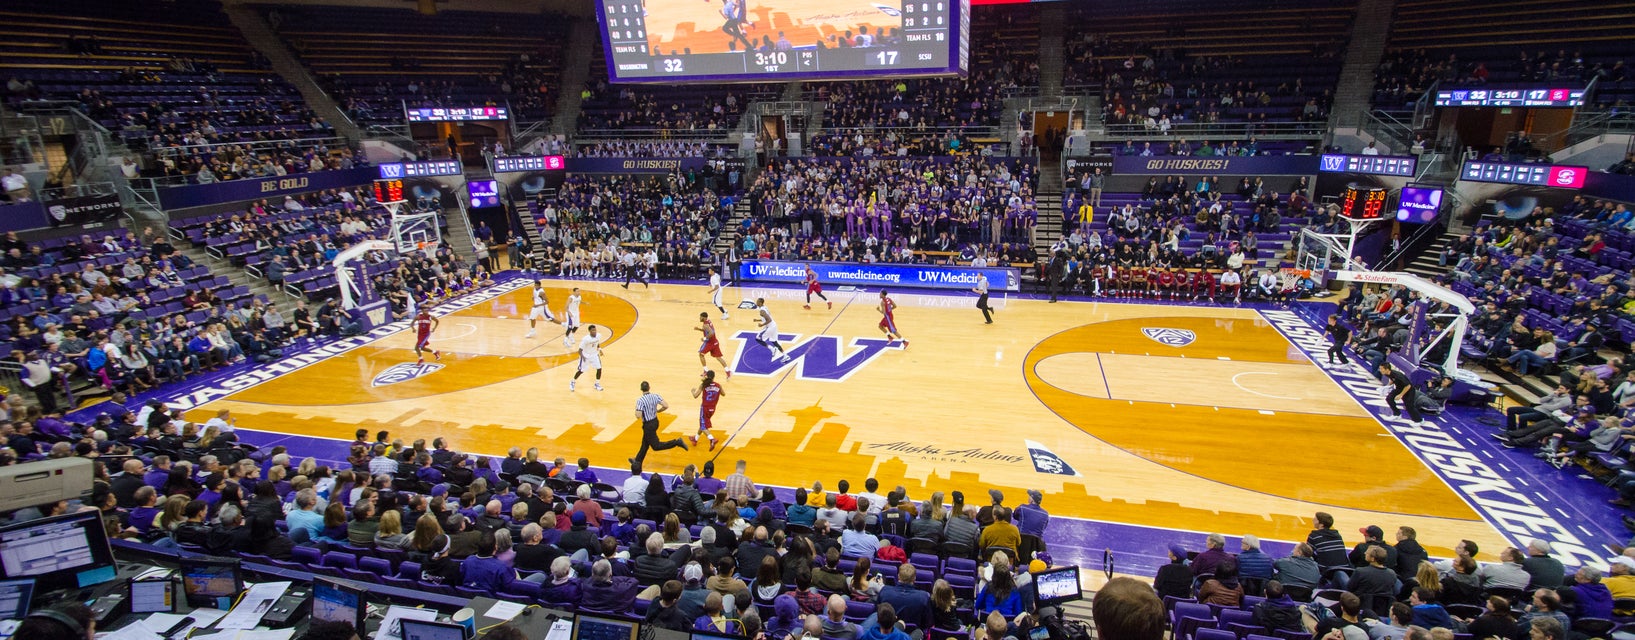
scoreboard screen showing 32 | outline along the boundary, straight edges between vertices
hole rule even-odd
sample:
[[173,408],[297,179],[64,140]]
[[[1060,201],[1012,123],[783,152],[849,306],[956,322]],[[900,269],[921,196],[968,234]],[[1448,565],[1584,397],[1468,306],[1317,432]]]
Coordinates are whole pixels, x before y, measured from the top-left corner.
[[965,75],[968,67],[969,0],[595,0],[612,81],[617,82],[680,83],[692,81],[774,81],[804,79],[946,75]]

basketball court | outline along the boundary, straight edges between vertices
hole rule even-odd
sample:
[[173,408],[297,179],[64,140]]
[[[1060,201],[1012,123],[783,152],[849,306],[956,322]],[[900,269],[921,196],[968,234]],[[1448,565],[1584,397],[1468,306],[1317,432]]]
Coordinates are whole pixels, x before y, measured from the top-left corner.
[[[987,504],[986,489],[998,486],[1012,506],[1037,487],[1053,517],[1086,519],[1167,531],[1252,533],[1269,540],[1304,540],[1313,511],[1333,512],[1350,541],[1362,525],[1413,526],[1432,554],[1446,554],[1452,542],[1468,538],[1495,552],[1509,543],[1491,525],[1258,311],[1239,308],[1000,299],[994,325],[984,325],[971,296],[896,292],[898,324],[912,345],[887,344],[876,327],[878,291],[827,292],[835,307],[802,310],[802,292],[794,289],[732,287],[728,302],[764,296],[796,361],[783,367],[751,339],[753,310],[730,308],[731,320],[716,322],[734,372],[714,420],[722,449],[653,452],[647,470],[672,473],[714,459],[722,477],[742,458],[757,483],[789,487],[849,480],[857,492],[867,476],[923,500],[932,490],[963,490],[972,504]],[[564,347],[560,326],[542,323],[539,337],[525,340],[530,292],[525,280],[498,284],[499,295],[443,315],[432,345],[444,351],[442,361],[414,367],[413,334],[405,330],[197,407],[189,415],[199,421],[226,407],[253,429],[350,441],[354,429],[389,430],[396,439],[445,437],[455,449],[500,456],[510,447],[538,446],[545,457],[586,455],[595,467],[624,468],[642,438],[632,407],[644,380],[668,401],[661,436],[689,436],[696,428],[698,402],[688,395],[699,379],[697,316],[717,315],[703,286],[664,284],[625,291],[617,283],[546,280],[550,303],[558,316],[571,286],[583,287],[582,319],[612,333],[605,344],[603,392],[592,391],[590,373],[569,393],[577,356]],[[1084,540],[1084,552],[1118,545],[1115,540]]]

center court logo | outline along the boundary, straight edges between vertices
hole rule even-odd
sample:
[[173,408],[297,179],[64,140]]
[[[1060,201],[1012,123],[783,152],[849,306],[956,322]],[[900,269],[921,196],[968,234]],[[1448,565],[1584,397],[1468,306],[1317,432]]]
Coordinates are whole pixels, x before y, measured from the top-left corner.
[[1144,328],[1140,330],[1146,337],[1166,346],[1179,348],[1189,345],[1195,341],[1197,337],[1196,333],[1190,330],[1169,328]]
[[404,382],[426,376],[444,368],[444,364],[434,363],[401,363],[388,368],[373,378],[371,386],[378,387]]
[[777,358],[770,348],[755,340],[757,332],[744,331],[733,336],[743,343],[733,367],[734,375],[768,376],[777,374],[789,366],[796,366],[797,377],[802,379],[838,382],[846,379],[889,349],[902,350],[901,342],[870,338],[853,338],[850,342],[851,352],[847,353],[839,336],[817,335],[800,341],[800,335],[780,334],[780,341],[790,358],[787,363]]

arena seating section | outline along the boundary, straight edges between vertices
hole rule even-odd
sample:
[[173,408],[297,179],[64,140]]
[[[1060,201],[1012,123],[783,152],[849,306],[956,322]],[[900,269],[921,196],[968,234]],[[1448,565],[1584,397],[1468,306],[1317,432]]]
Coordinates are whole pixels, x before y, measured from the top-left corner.
[[222,12],[218,1],[187,0],[149,5],[103,0],[65,3],[40,0],[20,0],[0,9],[0,76],[33,83],[33,90],[7,97],[12,103],[31,98],[77,100],[84,111],[139,149],[202,143],[181,139],[207,122],[217,133],[203,135],[202,142],[217,143],[324,137],[333,135],[326,123],[314,127],[315,118],[294,88],[267,70]]
[[[1102,85],[1103,107],[1110,125],[1130,121],[1119,113],[1133,114],[1155,103],[1174,120],[1186,122],[1300,121],[1325,119],[1343,57],[1344,38],[1355,10],[1345,2],[1317,6],[1287,3],[1241,3],[1171,10],[1151,4],[1081,6],[1070,11],[1064,86]],[[1320,112],[1314,116],[1302,112],[1312,99]],[[1232,106],[1221,104],[1222,95],[1232,94]]]
[[[1026,7],[989,6],[973,9],[970,27],[970,72],[967,78],[890,80],[802,83],[808,97],[829,102],[823,125],[831,129],[892,127],[921,128],[998,127],[1008,90],[1038,86],[1038,12]],[[904,110],[909,115],[906,122],[899,118]]]
[[555,106],[563,45],[566,41],[567,22],[555,15],[502,14],[447,10],[430,17],[409,10],[354,7],[279,6],[263,7],[278,24],[278,30],[358,124],[402,124],[404,102],[411,106],[510,105],[519,120],[530,121],[548,117]]
[[1626,3],[1583,3],[1566,0],[1487,2],[1464,0],[1411,0],[1397,4],[1385,60],[1376,76],[1374,106],[1383,109],[1407,108],[1436,81],[1458,84],[1469,82],[1503,83],[1556,81],[1580,88],[1596,76],[1601,76],[1592,103],[1603,107],[1635,101],[1635,78],[1630,78],[1626,66],[1635,60],[1635,49],[1622,22],[1608,15],[1627,16],[1633,7]]
[[648,137],[662,137],[685,132],[708,132],[710,137],[723,138],[738,127],[743,114],[751,102],[777,99],[783,86],[775,83],[662,85],[615,85],[608,82],[604,47],[598,38],[587,79],[578,126],[583,136],[592,139],[607,135],[630,137],[630,130],[649,133]]

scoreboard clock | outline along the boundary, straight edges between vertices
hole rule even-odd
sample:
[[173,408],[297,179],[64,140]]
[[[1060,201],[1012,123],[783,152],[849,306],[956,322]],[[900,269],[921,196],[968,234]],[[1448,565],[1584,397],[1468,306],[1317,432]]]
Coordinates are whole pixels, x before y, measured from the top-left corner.
[[1388,194],[1388,190],[1382,187],[1367,187],[1349,186],[1342,195],[1340,216],[1354,220],[1377,220],[1383,217]]
[[403,181],[400,179],[376,179],[373,184],[375,197],[376,201],[380,203],[389,203],[402,202],[405,200],[403,196]]

